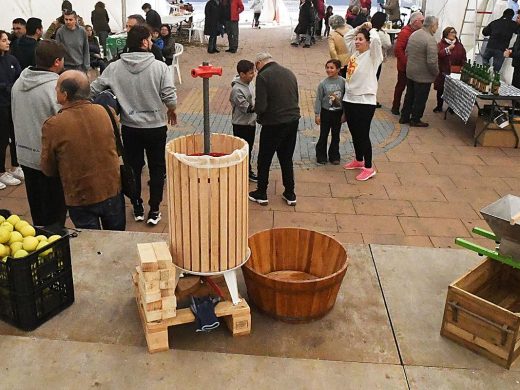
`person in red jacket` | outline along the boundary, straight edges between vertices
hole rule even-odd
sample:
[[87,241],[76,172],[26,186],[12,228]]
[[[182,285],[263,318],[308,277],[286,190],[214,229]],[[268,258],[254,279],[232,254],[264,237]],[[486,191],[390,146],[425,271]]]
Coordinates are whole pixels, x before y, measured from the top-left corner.
[[372,5],[372,1],[370,0],[360,0],[360,6],[362,9],[366,9],[367,13],[365,14],[370,15],[370,13]]
[[444,91],[444,87],[445,75],[448,75],[452,73],[460,73],[460,70],[466,61],[466,51],[464,47],[457,37],[457,33],[454,27],[448,27],[443,30],[441,41],[438,44],[438,51],[439,73],[434,83],[434,88],[437,92],[437,105],[432,112],[442,112],[443,102],[442,96]]
[[411,34],[422,27],[424,21],[424,17],[420,11],[417,11],[411,14],[409,24],[401,30],[397,38],[394,49],[394,53],[397,60],[397,65],[398,75],[397,82],[395,86],[394,95],[391,112],[395,115],[400,115],[400,105],[402,96],[407,84],[406,70],[407,60],[405,52]]
[[244,11],[244,6],[242,0],[221,0],[221,16],[225,23],[225,27],[226,33],[228,37],[228,44],[229,48],[225,52],[236,53],[238,48],[239,32],[239,14]]

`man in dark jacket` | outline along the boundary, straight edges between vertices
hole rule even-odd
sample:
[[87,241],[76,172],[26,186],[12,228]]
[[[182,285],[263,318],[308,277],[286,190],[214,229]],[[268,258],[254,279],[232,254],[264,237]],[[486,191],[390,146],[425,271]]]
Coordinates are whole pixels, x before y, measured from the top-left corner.
[[43,34],[42,20],[37,18],[28,18],[26,26],[27,35],[15,41],[11,48],[11,54],[15,56],[18,60],[22,70],[30,66],[35,66],[35,52],[36,46]]
[[298,23],[294,31],[295,35],[295,39],[290,44],[297,47],[300,43],[302,34],[305,38],[304,45],[305,48],[309,48],[311,44],[311,37],[310,30],[314,23],[314,15],[315,17],[314,7],[311,0],[301,0],[299,11]]
[[221,20],[225,22],[225,30],[228,37],[228,43],[229,47],[225,52],[236,53],[238,48],[239,30],[238,22],[239,24],[239,14],[244,11],[244,6],[242,0],[221,0]]
[[153,30],[155,29],[160,30],[162,23],[160,15],[154,10],[152,9],[150,4],[145,2],[142,6],[142,10],[146,13],[146,24]]
[[258,71],[256,82],[256,90],[255,111],[257,115],[257,122],[262,125],[258,158],[258,180],[257,189],[249,193],[249,199],[262,205],[268,205],[267,192],[270,168],[273,156],[276,152],[281,168],[283,183],[285,190],[281,197],[291,206],[296,205],[296,200],[293,167],[293,155],[296,143],[297,133],[300,116],[298,86],[297,80],[293,72],[275,62],[269,53],[259,53],[256,57],[256,67]]
[[484,64],[489,65],[490,59],[493,58],[493,67],[495,72],[499,72],[502,66],[504,59],[503,53],[508,46],[513,34],[518,32],[518,24],[512,20],[514,15],[514,11],[508,8],[503,12],[503,16],[499,19],[493,21],[482,30],[483,36],[489,36],[489,40],[487,44],[486,49],[482,57]]
[[[504,51],[504,57],[508,58],[512,58],[512,65],[514,69],[512,81],[512,85],[520,89],[520,37],[518,34],[513,47]],[[516,15],[516,21],[517,25],[520,25],[520,13]]]
[[208,0],[205,7],[204,35],[209,35],[207,52],[211,54],[219,52],[216,45],[218,35],[221,23],[220,18],[220,8],[219,3],[215,0]]

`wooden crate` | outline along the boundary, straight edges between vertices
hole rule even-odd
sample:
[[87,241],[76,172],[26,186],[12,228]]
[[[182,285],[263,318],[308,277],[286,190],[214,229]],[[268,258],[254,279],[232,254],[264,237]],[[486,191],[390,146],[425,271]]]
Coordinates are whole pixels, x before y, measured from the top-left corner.
[[441,331],[442,335],[508,369],[520,354],[520,270],[488,258],[484,262],[451,284],[448,289]]
[[230,154],[243,148],[244,158],[238,162],[234,161],[223,167],[221,163],[225,157],[215,157],[201,156],[200,159],[208,159],[211,167],[197,168],[189,165],[179,159],[179,155],[188,156],[203,153],[203,134],[197,134],[177,138],[169,142],[166,147],[167,177],[167,194],[169,210],[169,225],[170,247],[174,263],[184,270],[207,273],[225,271],[239,266],[247,259],[248,253],[247,241],[248,237],[248,147],[246,142],[238,137],[222,134],[211,134],[211,152]]
[[[135,290],[135,295],[139,314],[145,335],[149,352],[151,353],[169,350],[168,327],[195,322],[195,317],[190,308],[176,309],[176,317],[153,322],[147,322],[141,301],[141,296],[136,283],[137,279],[137,274],[133,275]],[[251,320],[250,307],[243,298],[239,304],[234,306],[229,299],[229,293],[221,276],[213,280],[224,293],[226,300],[219,302],[215,308],[215,313],[217,317],[222,318],[233,336],[249,335],[251,331]],[[203,285],[199,290],[190,292],[190,294],[197,296],[207,295],[209,291],[209,287]],[[180,302],[184,297],[178,296]]]

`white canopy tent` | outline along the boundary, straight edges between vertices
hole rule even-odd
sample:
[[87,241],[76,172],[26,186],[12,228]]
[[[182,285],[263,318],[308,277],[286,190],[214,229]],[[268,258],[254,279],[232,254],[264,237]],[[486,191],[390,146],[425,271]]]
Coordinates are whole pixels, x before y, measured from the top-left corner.
[[[44,30],[58,17],[61,15],[61,8],[62,0],[12,0],[3,2],[0,17],[0,28],[10,31],[11,27],[11,23],[14,18],[19,17],[26,19],[30,17],[37,17],[43,20]],[[150,3],[161,15],[169,15],[169,4],[164,0],[104,0],[110,20],[110,26],[113,32],[123,31],[126,19],[126,15],[135,14],[140,14],[144,16],[141,6],[146,2]],[[91,24],[90,16],[93,9],[98,0],[71,0],[74,10],[81,16],[87,24]]]
[[[61,8],[62,0],[11,0],[2,2],[2,11],[0,14],[0,28],[10,32],[11,27],[11,23],[14,18],[20,17],[27,19],[33,16],[42,19],[45,30],[57,17],[61,16]],[[146,2],[150,3],[152,7],[161,15],[169,15],[170,6],[166,0],[103,0],[110,18],[110,26],[113,32],[119,32],[123,30],[126,22],[126,16],[133,14],[140,14],[144,16],[141,6]],[[283,0],[269,0],[264,2],[264,8],[262,14],[262,20],[270,22],[275,21],[281,24],[289,24],[289,15],[287,9]],[[90,16],[95,4],[99,0],[71,0],[74,10],[81,16],[87,24],[91,24]],[[204,18],[203,14],[195,16],[197,18]],[[197,4],[198,9],[204,9]]]

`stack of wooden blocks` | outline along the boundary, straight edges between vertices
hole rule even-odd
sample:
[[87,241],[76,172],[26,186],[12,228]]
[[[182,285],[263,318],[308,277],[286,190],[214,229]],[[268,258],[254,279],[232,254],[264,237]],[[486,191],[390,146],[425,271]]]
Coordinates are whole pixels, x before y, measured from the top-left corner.
[[136,267],[137,275],[137,282],[143,311],[147,322],[159,321],[175,317],[177,304],[175,295],[176,279],[176,271],[168,246],[165,242],[137,244],[140,261],[140,265]]

